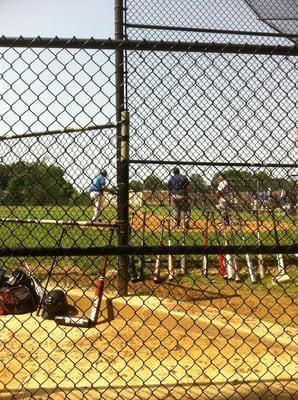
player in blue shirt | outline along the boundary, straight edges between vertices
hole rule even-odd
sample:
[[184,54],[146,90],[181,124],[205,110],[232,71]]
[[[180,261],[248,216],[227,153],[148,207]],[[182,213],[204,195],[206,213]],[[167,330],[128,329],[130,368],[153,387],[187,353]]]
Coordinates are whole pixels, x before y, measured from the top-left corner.
[[90,196],[94,209],[94,214],[91,220],[92,222],[99,221],[100,221],[99,216],[100,218],[103,196],[103,192],[110,192],[111,194],[111,188],[110,190],[107,186],[106,178],[107,176],[107,172],[104,168],[96,178],[95,178],[90,187]]

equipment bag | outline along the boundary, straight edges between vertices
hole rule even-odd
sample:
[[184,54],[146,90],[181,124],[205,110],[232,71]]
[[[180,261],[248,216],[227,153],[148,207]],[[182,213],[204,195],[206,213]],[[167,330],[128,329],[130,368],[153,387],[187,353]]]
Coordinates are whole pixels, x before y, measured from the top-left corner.
[[0,315],[17,314],[31,313],[36,310],[37,305],[36,298],[32,292],[31,288],[24,286],[18,286],[14,287],[4,287],[0,288]]
[[20,270],[15,270],[11,275],[11,276],[5,279],[2,276],[2,287],[0,287],[0,315],[10,315],[19,314],[30,313],[36,310],[38,304],[39,298],[35,291],[32,283],[32,279],[24,272]]

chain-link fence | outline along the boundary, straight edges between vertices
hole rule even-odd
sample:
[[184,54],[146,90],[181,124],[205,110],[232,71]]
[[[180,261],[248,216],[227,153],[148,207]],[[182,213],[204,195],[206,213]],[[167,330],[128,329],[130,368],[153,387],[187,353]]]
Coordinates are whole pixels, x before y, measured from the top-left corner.
[[0,365],[0,398],[105,399],[243,399],[297,398],[297,162],[297,47],[292,45],[297,37],[293,20],[286,25],[280,1],[278,30],[262,2],[193,2],[155,1],[143,3],[127,0],[122,9],[122,1],[116,1],[116,40],[77,39],[1,38],[0,197],[1,244],[0,295],[1,352]]

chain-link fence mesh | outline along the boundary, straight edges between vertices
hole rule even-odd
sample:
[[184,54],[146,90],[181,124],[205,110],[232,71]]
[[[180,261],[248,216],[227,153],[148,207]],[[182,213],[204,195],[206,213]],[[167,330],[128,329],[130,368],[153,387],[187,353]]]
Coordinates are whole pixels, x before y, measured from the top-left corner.
[[[297,146],[297,52],[292,45],[293,21],[288,26],[288,39],[272,30],[246,2],[183,2],[183,7],[172,1],[143,3],[127,0],[124,11],[124,40],[1,39],[0,71],[1,75],[0,166],[1,269],[0,310],[1,337],[0,382],[1,398],[106,399],[212,399],[297,398]],[[117,54],[124,51],[124,61],[119,69]],[[120,116],[119,103],[123,103],[128,112]],[[117,74],[123,68],[122,82]],[[122,237],[128,227],[129,237]]]

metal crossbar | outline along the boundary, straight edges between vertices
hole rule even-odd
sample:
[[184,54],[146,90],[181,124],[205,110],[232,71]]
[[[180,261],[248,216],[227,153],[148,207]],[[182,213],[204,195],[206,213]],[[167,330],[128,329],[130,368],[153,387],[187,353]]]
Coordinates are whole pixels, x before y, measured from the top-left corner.
[[50,136],[68,134],[75,133],[80,134],[86,132],[92,131],[96,131],[106,129],[116,128],[119,125],[116,123],[111,123],[109,124],[105,124],[89,126],[85,127],[71,128],[60,129],[54,130],[50,130],[42,132],[29,132],[25,134],[21,134],[7,133],[3,136],[0,136],[0,142],[3,141],[13,139],[21,139],[35,137]]
[[61,220],[39,219],[41,220],[35,219],[22,219],[9,217],[7,218],[0,218],[0,222],[3,223],[9,223],[26,224],[49,225],[63,225],[88,227],[92,226],[97,227],[102,227],[115,228],[117,227],[117,223],[107,222],[105,223],[93,221],[67,220]]

